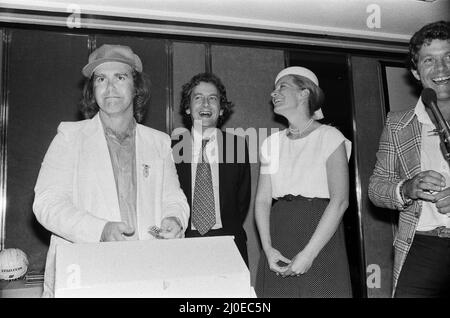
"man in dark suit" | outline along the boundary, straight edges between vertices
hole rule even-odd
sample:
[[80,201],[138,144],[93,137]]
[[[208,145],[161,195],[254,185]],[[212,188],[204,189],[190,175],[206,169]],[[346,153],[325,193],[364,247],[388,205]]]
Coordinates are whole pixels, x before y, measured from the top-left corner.
[[210,73],[201,73],[196,75],[187,83],[183,85],[180,109],[184,117],[185,124],[190,130],[182,134],[172,136],[173,153],[181,187],[187,197],[191,209],[191,213],[185,235],[187,237],[233,235],[236,244],[247,266],[248,259],[246,242],[247,238],[243,226],[249,207],[251,191],[251,182],[248,149],[244,138],[217,129],[231,113],[232,103],[227,100],[226,89],[218,77]]

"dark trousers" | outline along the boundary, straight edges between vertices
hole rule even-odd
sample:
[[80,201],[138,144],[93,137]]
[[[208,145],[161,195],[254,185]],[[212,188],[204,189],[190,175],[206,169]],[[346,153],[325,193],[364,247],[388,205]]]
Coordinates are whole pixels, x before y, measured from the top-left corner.
[[427,236],[416,234],[400,274],[394,298],[450,298],[450,238],[441,238],[433,236]]

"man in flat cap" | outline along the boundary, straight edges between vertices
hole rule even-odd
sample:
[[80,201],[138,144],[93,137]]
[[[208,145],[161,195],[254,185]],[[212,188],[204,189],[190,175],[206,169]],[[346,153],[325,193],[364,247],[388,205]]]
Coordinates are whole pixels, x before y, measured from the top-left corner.
[[62,122],[44,158],[35,188],[34,212],[39,222],[53,234],[46,262],[44,296],[54,296],[55,250],[57,244],[153,239],[148,229],[155,225],[162,229],[160,238],[178,238],[184,235],[189,216],[189,207],[185,196],[180,187],[171,152],[170,137],[164,133],[139,124],[142,120],[149,94],[140,58],[129,47],[116,45],[103,45],[89,55],[89,62],[81,71],[86,78],[82,101],[82,112],[88,119],[77,122]]

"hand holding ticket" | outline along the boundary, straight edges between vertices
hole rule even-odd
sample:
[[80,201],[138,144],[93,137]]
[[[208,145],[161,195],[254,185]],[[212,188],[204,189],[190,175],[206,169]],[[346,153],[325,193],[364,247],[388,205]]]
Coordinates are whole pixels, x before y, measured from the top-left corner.
[[162,239],[163,238],[160,234],[162,231],[162,229],[156,226],[151,226],[148,231],[148,233],[149,233],[153,236],[158,239]]

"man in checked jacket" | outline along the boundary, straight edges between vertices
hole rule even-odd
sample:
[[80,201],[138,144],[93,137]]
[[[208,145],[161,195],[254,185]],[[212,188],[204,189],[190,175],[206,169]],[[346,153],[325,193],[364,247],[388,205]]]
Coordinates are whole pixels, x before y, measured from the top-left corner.
[[[440,138],[434,131],[436,127],[435,119],[431,111],[427,109],[420,98],[414,108],[406,111],[389,113],[380,141],[376,164],[369,185],[369,196],[374,205],[400,211],[399,222],[394,244],[395,251],[393,283],[393,297],[450,297],[450,177],[449,164],[444,158],[440,146]],[[410,69],[415,78],[420,82],[423,88],[432,88],[437,94],[437,105],[446,121],[450,121],[450,21],[439,21],[425,26],[412,36],[409,46]]]

